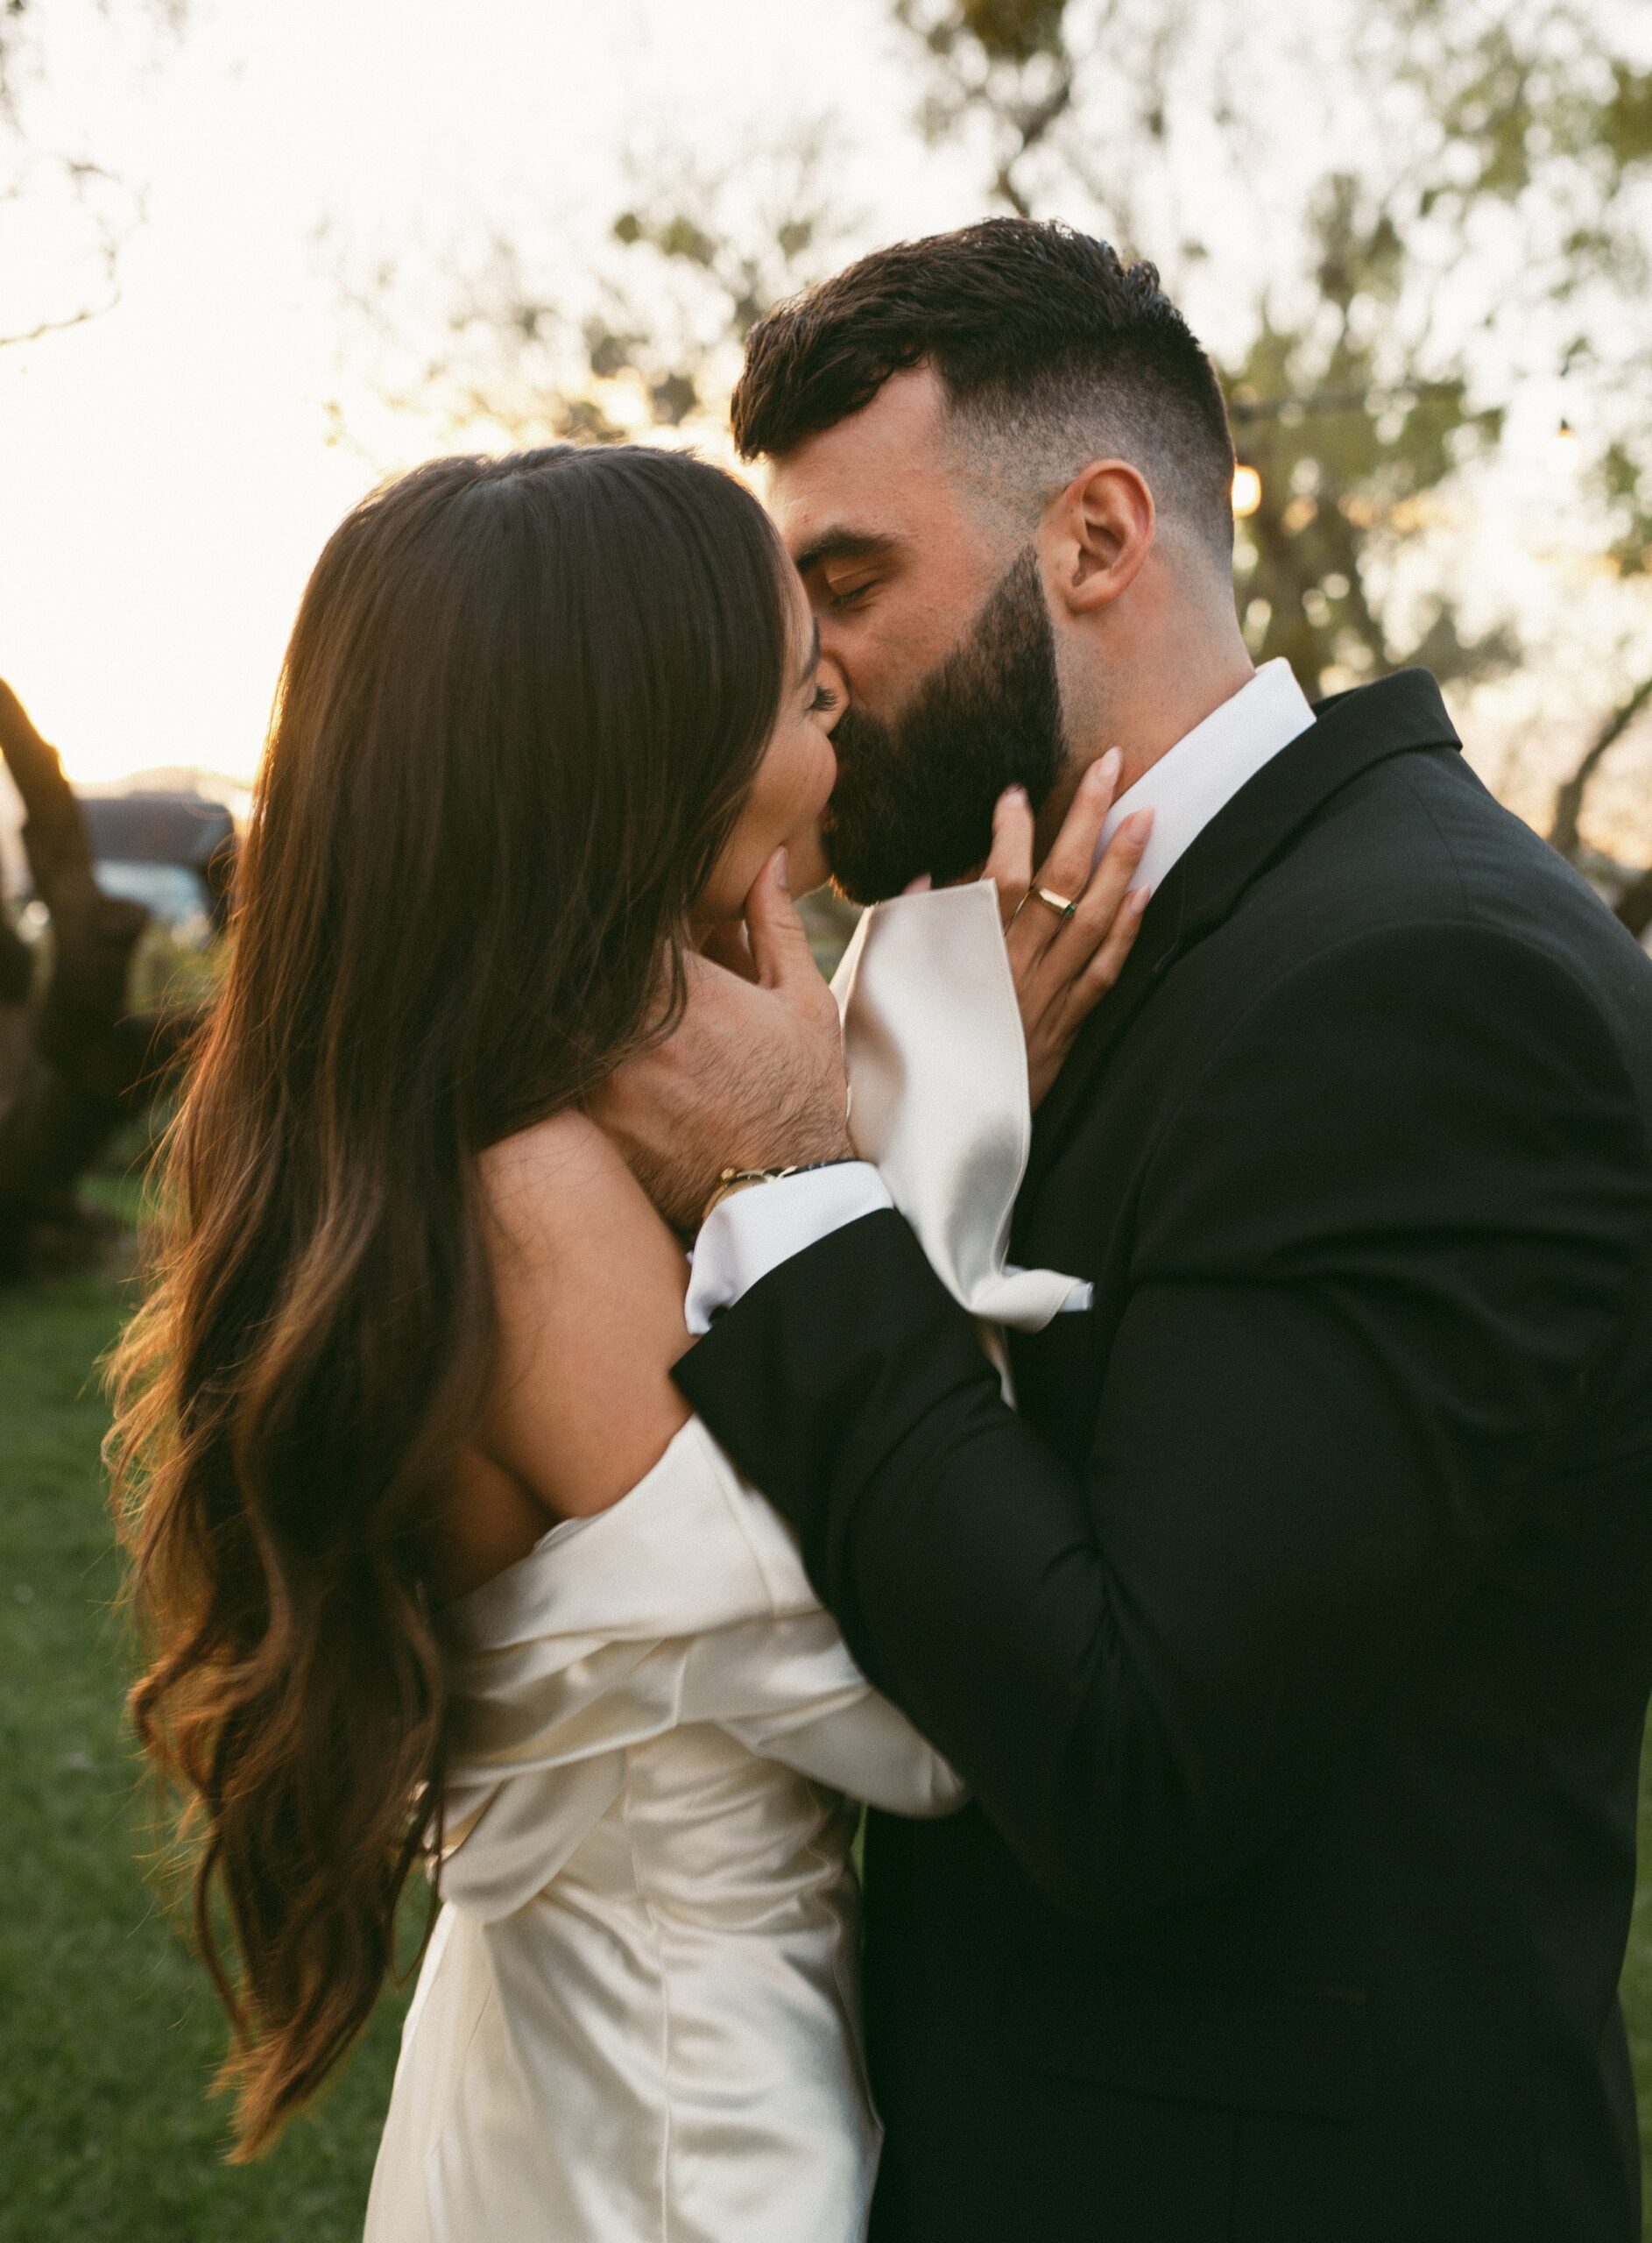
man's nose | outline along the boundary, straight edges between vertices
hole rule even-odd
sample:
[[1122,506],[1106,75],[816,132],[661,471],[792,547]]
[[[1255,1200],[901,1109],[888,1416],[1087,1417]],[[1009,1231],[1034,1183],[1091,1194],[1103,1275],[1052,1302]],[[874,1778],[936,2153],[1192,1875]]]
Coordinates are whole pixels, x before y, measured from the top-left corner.
[[829,731],[834,726],[847,704],[849,694],[847,677],[840,663],[827,653],[823,643],[818,674],[819,683],[831,697],[831,707],[824,714],[824,722]]
[[840,617],[835,614],[830,605],[815,605],[815,615],[819,628],[821,650],[823,662],[830,661],[846,682],[847,678],[847,651]]

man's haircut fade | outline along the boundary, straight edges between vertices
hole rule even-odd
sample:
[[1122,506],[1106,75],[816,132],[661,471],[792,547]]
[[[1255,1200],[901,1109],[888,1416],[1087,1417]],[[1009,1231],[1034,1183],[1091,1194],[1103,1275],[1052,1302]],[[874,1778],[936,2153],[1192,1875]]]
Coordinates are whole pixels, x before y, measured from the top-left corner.
[[985,443],[985,471],[1009,493],[1041,504],[1104,445],[1144,471],[1161,506],[1231,551],[1233,447],[1221,388],[1211,363],[1147,262],[1126,265],[1110,244],[1058,223],[1005,217],[876,251],[808,293],[775,307],[752,330],[731,409],[734,439],[743,457],[779,456],[865,407],[893,374],[927,362],[938,372],[950,407]]

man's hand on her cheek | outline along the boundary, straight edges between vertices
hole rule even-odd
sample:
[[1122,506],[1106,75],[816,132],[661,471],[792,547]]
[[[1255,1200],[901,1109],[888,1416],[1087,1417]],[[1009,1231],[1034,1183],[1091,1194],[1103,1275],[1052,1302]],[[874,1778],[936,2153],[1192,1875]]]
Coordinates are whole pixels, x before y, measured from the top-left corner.
[[671,1037],[618,1068],[589,1101],[590,1114],[615,1141],[660,1210],[679,1232],[692,1233],[724,1171],[798,1166],[851,1157],[846,1121],[847,1095],[837,1007],[812,959],[805,932],[785,888],[783,854],[768,864],[748,899],[745,923],[755,981],[695,954],[686,960],[688,996],[684,1017]]

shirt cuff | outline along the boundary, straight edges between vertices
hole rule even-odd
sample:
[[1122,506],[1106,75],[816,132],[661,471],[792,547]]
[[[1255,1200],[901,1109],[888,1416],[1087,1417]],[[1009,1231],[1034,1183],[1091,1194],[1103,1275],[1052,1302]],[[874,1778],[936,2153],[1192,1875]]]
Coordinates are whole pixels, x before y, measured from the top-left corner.
[[693,1250],[685,1313],[688,1332],[697,1337],[707,1332],[715,1315],[733,1305],[767,1273],[826,1235],[870,1213],[893,1206],[879,1171],[868,1163],[842,1162],[741,1189],[721,1200],[699,1231]]

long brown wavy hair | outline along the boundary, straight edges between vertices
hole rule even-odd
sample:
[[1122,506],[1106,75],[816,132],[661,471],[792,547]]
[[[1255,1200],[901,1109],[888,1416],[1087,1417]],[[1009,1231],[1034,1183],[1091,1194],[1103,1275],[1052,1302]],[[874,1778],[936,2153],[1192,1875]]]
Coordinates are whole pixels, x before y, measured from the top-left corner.
[[780,708],[788,657],[783,553],[757,502],[730,477],[681,454],[567,447],[432,463],[370,497],[332,536],[306,590],[287,653],[242,874],[231,966],[166,1150],[159,1278],[113,1360],[115,1495],[149,1665],[131,1695],[137,1733],[177,1802],[198,1941],[233,2027],[221,2082],[237,2092],[235,2157],[254,2155],[334,2066],[368,2018],[391,1966],[397,1905],[411,1868],[440,1826],[445,1662],[430,1560],[439,1497],[484,1399],[494,1332],[475,1182],[479,1151],[574,1101],[673,1015],[688,914],[736,819]]

